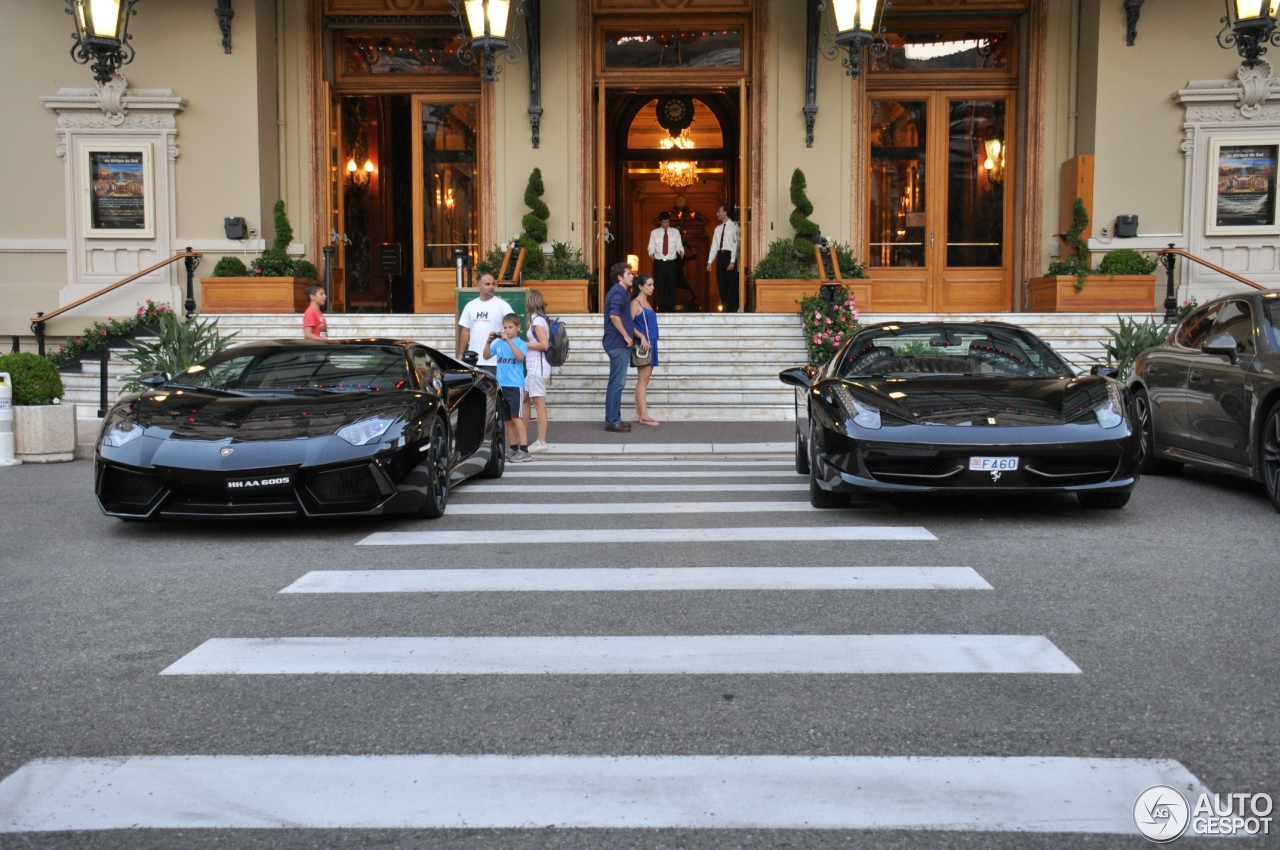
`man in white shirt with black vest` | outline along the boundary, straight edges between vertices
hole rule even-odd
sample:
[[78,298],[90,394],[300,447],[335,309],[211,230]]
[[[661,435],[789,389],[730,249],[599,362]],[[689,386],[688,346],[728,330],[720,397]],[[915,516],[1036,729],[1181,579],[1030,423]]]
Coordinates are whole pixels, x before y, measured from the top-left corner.
[[671,312],[675,310],[677,281],[684,251],[680,231],[670,227],[671,216],[669,212],[663,211],[659,217],[659,226],[651,232],[648,248],[648,255],[653,259],[655,288],[658,299],[658,309],[663,312]]
[[711,244],[711,251],[707,268],[708,272],[715,271],[720,301],[724,312],[737,312],[739,308],[739,275],[736,270],[737,266],[740,237],[739,225],[732,219],[732,209],[727,205],[721,205],[716,212],[717,219],[720,223],[714,232]]

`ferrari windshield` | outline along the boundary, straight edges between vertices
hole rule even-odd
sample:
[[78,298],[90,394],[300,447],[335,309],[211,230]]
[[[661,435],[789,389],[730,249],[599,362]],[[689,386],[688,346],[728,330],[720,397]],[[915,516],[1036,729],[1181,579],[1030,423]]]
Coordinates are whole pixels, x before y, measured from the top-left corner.
[[932,324],[890,325],[869,329],[857,335],[845,350],[834,374],[841,378],[887,376],[908,378],[926,376],[983,376],[1033,378],[1058,378],[1075,376],[1073,370],[1043,342],[1033,335],[1019,329],[993,325],[939,323]]
[[174,377],[170,384],[239,393],[274,392],[355,392],[403,389],[411,383],[404,352],[399,347],[318,345],[313,347],[239,347],[225,351]]

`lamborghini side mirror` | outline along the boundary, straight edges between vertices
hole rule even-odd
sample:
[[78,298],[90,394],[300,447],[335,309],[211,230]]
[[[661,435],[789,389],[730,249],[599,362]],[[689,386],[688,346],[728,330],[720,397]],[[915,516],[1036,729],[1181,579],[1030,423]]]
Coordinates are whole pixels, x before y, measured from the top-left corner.
[[152,389],[158,389],[168,382],[169,377],[165,372],[149,372],[145,373],[139,377],[138,383],[143,386]]

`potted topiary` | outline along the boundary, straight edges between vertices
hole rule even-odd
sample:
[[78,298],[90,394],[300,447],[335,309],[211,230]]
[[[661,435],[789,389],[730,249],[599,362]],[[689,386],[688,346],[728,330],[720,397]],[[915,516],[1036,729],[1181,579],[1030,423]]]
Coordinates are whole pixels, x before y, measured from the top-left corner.
[[1091,256],[1082,234],[1089,221],[1082,199],[1077,198],[1073,205],[1072,225],[1061,238],[1070,250],[1069,254],[1050,264],[1046,276],[1032,279],[1028,284],[1029,296],[1028,309],[1032,312],[1150,312],[1155,308],[1156,260],[1131,249],[1116,249],[1106,254],[1096,270],[1090,267]]
[[531,211],[523,216],[522,221],[524,232],[518,239],[518,245],[526,250],[523,272],[525,277],[541,277],[546,269],[546,258],[542,248],[548,236],[547,222],[550,217],[550,209],[542,199],[545,189],[542,175],[540,169],[535,167],[530,175],[524,195],[524,201]]
[[[798,304],[807,297],[816,296],[823,281],[818,279],[815,258],[811,242],[807,253],[801,253],[796,246],[801,242],[798,236],[795,240],[777,239],[770,244],[764,257],[757,262],[752,272],[756,313],[794,313]],[[831,243],[832,252],[839,267],[845,289],[865,308],[871,297],[870,284],[854,284],[849,281],[867,279],[864,268],[855,258],[851,246],[843,243]]]
[[305,259],[294,259],[288,255],[288,248],[292,241],[293,231],[287,216],[283,200],[277,200],[273,212],[275,238],[271,247],[247,266],[236,256],[224,256],[216,264],[211,277],[201,278],[201,313],[303,313],[309,303],[304,290],[307,283],[318,280],[319,274],[314,264]]
[[59,404],[65,392],[57,367],[48,359],[33,353],[16,353],[0,356],[0,372],[9,373],[13,387],[15,454],[18,460],[30,463],[73,461],[76,443],[75,404]]

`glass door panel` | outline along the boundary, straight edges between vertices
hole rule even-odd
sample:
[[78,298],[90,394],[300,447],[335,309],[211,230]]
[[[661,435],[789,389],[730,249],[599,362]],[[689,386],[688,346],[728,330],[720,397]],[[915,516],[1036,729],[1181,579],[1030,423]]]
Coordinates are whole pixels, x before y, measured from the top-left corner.
[[477,181],[478,145],[478,104],[474,101],[453,104],[420,103],[421,133],[421,206],[423,250],[422,268],[454,268],[453,247],[462,246],[475,255],[478,241],[480,196]]
[[875,267],[926,267],[927,216],[926,211],[926,179],[928,127],[928,100],[872,100],[871,105],[869,245],[868,265]]
[[1005,100],[950,100],[949,109],[946,266],[954,268],[999,267],[1004,266],[1004,181],[1006,153],[1005,116],[1006,104]]

